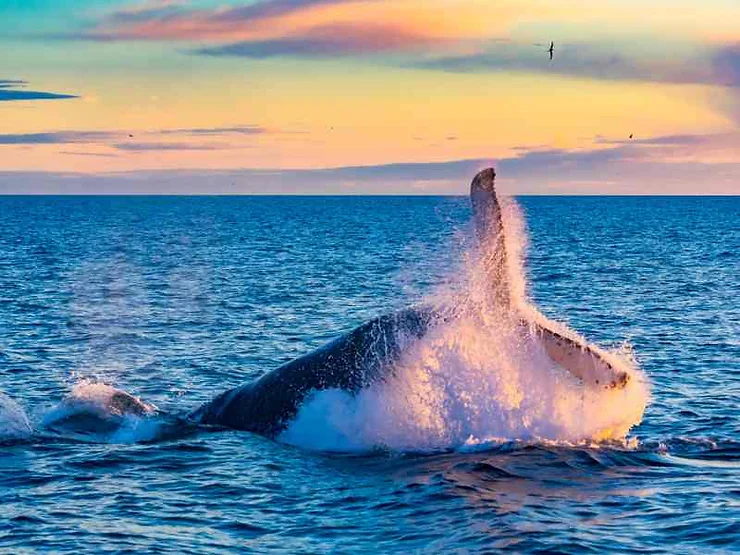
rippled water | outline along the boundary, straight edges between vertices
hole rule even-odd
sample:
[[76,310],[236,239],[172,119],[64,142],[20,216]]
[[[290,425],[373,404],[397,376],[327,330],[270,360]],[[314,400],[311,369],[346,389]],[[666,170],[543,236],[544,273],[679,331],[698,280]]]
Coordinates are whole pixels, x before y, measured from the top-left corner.
[[418,300],[451,279],[466,248],[470,210],[465,198],[5,198],[0,198],[0,389],[10,397],[0,397],[0,548],[9,552],[40,551],[265,552],[484,552],[507,548],[515,551],[738,552],[740,542],[740,198],[521,198],[530,238],[527,265],[531,297],[546,315],[563,320],[594,342],[611,348],[629,342],[652,385],[652,398],[641,425],[634,428],[627,443],[600,445],[508,441],[430,452],[378,451],[328,454],[294,447],[245,433],[181,430],[175,435],[148,434],[145,421],[112,438],[51,432],[42,425],[69,392],[86,380],[111,384],[140,397],[170,415],[183,415],[225,389],[250,380],[370,318]]

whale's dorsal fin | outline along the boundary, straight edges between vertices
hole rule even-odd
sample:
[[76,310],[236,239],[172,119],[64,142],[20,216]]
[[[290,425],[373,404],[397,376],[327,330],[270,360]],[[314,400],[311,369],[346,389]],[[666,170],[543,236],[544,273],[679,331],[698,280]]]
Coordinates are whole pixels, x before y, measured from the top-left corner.
[[493,302],[498,306],[509,307],[511,303],[511,298],[504,230],[501,208],[495,189],[495,180],[496,174],[494,168],[489,168],[478,172],[471,184],[471,199],[477,235],[481,244],[482,254],[488,281],[490,285]]

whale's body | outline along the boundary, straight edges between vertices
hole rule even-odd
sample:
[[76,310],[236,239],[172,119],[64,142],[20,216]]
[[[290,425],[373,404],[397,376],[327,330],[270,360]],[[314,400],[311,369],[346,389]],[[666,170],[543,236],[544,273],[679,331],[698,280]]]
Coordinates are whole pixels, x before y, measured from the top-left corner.
[[[285,364],[252,382],[223,393],[191,414],[190,420],[200,424],[244,430],[275,438],[289,425],[310,393],[330,389],[341,389],[356,395],[362,389],[391,377],[408,343],[423,338],[436,326],[446,321],[447,312],[437,307],[419,306],[376,318],[314,351]],[[494,186],[495,173],[492,168],[477,174],[471,185],[471,198],[477,233],[485,264],[489,302],[501,311],[517,311],[512,296],[507,270],[505,240],[501,209]],[[562,331],[539,314],[533,315],[523,311],[518,315],[522,332],[532,334],[551,359],[589,387],[622,388],[629,382],[629,375],[615,368],[607,354]]]
[[264,375],[255,381],[225,392],[196,411],[192,416],[199,423],[245,430],[271,437],[278,435],[294,417],[307,395],[311,392],[337,388],[354,393],[386,377],[402,354],[404,341],[422,338],[436,322],[437,316],[433,309],[419,306],[376,318],[314,351],[298,358]]

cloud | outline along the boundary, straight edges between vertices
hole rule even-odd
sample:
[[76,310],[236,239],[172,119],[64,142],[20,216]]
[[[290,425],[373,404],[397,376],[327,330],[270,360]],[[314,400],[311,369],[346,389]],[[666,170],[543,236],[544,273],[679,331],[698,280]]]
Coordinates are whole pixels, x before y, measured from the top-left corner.
[[123,24],[130,24],[156,20],[167,20],[178,16],[185,12],[181,4],[173,0],[161,0],[159,1],[152,1],[136,6],[125,8],[111,13],[106,19],[111,22],[117,22]]
[[[495,32],[500,39],[484,42],[480,40],[495,33],[479,33],[469,12],[474,12],[475,5],[463,3],[444,20],[436,19],[440,10],[410,3],[419,17],[398,17],[409,12],[392,10],[395,0],[259,0],[242,5],[206,6],[171,0],[159,0],[110,13],[71,38],[106,41],[182,41],[198,44],[189,52],[216,57],[239,57],[262,59],[280,56],[306,57],[352,56],[377,53],[426,54],[402,64],[407,67],[459,73],[483,73],[501,71],[535,72],[589,79],[740,87],[740,44],[713,45],[659,34],[648,36],[625,30],[622,35],[603,38],[596,41],[568,44],[556,43],[555,59],[551,64],[545,47],[513,40],[531,25],[531,13],[519,7],[512,16],[512,8],[495,7]],[[557,10],[544,10],[541,22],[558,20]],[[468,15],[458,21],[463,12]]]
[[[64,130],[61,131],[12,134],[0,134],[0,145],[53,145],[76,144],[105,144],[119,150],[137,151],[152,150],[214,150],[224,145],[208,144],[174,143],[170,142],[160,143],[152,141],[139,141],[133,142],[134,134],[123,131],[94,131]],[[230,135],[253,136],[267,133],[267,129],[257,126],[244,125],[240,126],[205,128],[171,129],[137,132],[136,137],[143,136],[149,138],[160,136],[188,136],[214,137]]]
[[26,81],[20,80],[16,80],[0,79],[0,89],[9,88],[13,87],[24,86],[28,84]]
[[730,131],[718,133],[671,135],[644,138],[638,137],[631,139],[608,139],[598,136],[594,142],[597,145],[606,145],[616,147],[617,152],[628,153],[639,162],[649,161],[670,164],[695,162],[712,164],[723,163],[733,163],[738,161],[737,146],[740,142],[740,131]]
[[17,134],[0,134],[0,145],[28,145],[89,143],[98,142],[112,139],[121,135],[118,133],[90,131],[61,131],[57,132],[48,132]]
[[359,24],[326,25],[314,28],[296,36],[284,37],[262,41],[245,41],[219,46],[202,48],[192,51],[197,54],[212,56],[229,56],[255,58],[265,58],[277,56],[316,57],[328,57],[369,54],[388,52],[399,52],[418,49],[426,45],[439,44],[437,40],[407,31],[397,26],[363,23]]
[[163,135],[178,134],[201,135],[225,135],[229,134],[244,135],[260,135],[269,132],[264,128],[259,126],[249,125],[242,126],[221,127],[209,128],[201,128],[179,129],[160,130],[158,133]]
[[28,90],[25,89],[28,83],[22,80],[16,80],[2,79],[0,82],[0,102],[9,101],[38,100],[74,99],[79,97],[74,95]]
[[95,157],[112,158],[116,158],[120,156],[115,153],[96,152],[76,151],[60,151],[60,154],[68,155],[81,156]]
[[148,4],[111,13],[90,29],[67,38],[72,38],[103,41],[147,40],[217,40],[247,34],[262,30],[277,18],[290,16],[318,8],[335,5],[358,3],[361,0],[263,0],[245,5],[222,8],[189,8],[179,3],[171,2]]
[[140,152],[149,151],[192,151],[217,150],[224,147],[221,145],[213,144],[169,143],[143,142],[128,142],[126,143],[118,143],[110,145],[119,150]]
[[[278,56],[319,57],[395,52],[406,52],[427,47],[440,47],[448,42],[408,28],[406,22],[374,20],[368,21],[352,13],[349,21],[338,21],[319,17],[281,25],[276,23],[279,19],[299,14],[307,10],[328,6],[361,3],[360,0],[274,0],[227,8],[195,9],[172,3],[144,7],[113,13],[102,20],[93,28],[68,38],[104,41],[160,41],[165,40],[209,42],[217,44],[191,49],[191,53],[216,57],[245,57],[258,59]],[[382,3],[378,0],[366,0],[365,3]]]
[[217,22],[220,21],[231,22],[235,20],[241,21],[254,22],[259,20],[268,19],[293,13],[304,11],[311,8],[339,4],[357,3],[360,0],[265,0],[246,5],[235,7],[230,9],[222,10],[211,15],[211,21]]
[[[417,59],[402,63],[407,67],[459,73],[483,73],[501,71],[533,72],[601,80],[638,81],[671,84],[698,84],[740,88],[740,44],[713,46],[674,41],[656,36],[627,36],[610,41],[556,44],[555,60],[551,63],[545,47],[515,41],[502,35],[498,39],[484,41],[474,32],[458,26],[450,33],[439,20],[423,29],[419,24],[435,10],[422,10],[418,21],[397,17],[400,12],[368,10],[368,4],[381,5],[385,0],[262,0],[245,5],[222,7],[195,7],[172,1],[150,2],[137,7],[111,13],[75,38],[106,41],[154,41],[173,40],[201,43],[189,52],[205,56],[262,59],[283,56],[314,58],[396,53],[418,55]],[[337,19],[337,14],[321,12],[320,7],[357,5]],[[638,48],[640,41],[651,44],[649,48]],[[506,28],[497,28],[496,33],[506,33]]]
[[556,150],[528,153],[519,157],[503,160],[498,165],[499,173],[510,187],[516,190],[537,194],[664,194],[697,195],[714,194],[718,195],[737,194],[740,181],[740,162],[707,162],[691,160],[677,162],[655,158],[633,146],[622,146],[609,149],[593,151],[568,151]]
[[641,81],[670,84],[699,84],[732,87],[740,87],[740,45],[724,45],[711,50],[706,54],[682,57],[667,51],[665,55],[645,54],[641,56],[629,55],[617,50],[618,46],[611,46],[612,50],[602,45],[584,43],[556,46],[555,59],[551,62],[544,49],[529,45],[499,42],[493,46],[471,53],[437,57],[408,63],[411,67],[457,73],[481,73],[501,71],[514,71],[535,72],[601,80],[630,81]]
[[554,149],[525,152],[498,160],[477,159],[312,169],[165,171],[148,171],[97,174],[93,175],[21,172],[0,172],[0,193],[11,194],[345,194],[467,194],[470,179],[480,169],[493,165],[498,169],[500,191],[509,194],[739,194],[740,162],[676,161],[657,159],[646,145],[621,145],[615,147],[573,151]]
[[315,179],[319,182],[324,179],[334,179],[339,178],[347,180],[368,182],[389,180],[442,181],[458,179],[461,175],[465,175],[476,172],[491,162],[479,159],[466,159],[457,161],[435,162],[417,162],[396,163],[368,166],[354,166],[334,168],[298,170],[270,170],[254,171],[262,176],[279,175],[288,175],[303,179],[308,178]]
[[729,86],[740,87],[740,43],[736,44],[728,45],[718,49],[714,54],[712,58],[712,65],[719,81]]
[[737,133],[716,133],[712,134],[688,134],[670,135],[644,138],[622,139],[610,139],[600,136],[595,139],[595,144],[616,145],[635,145],[658,146],[702,146],[735,141],[739,138]]

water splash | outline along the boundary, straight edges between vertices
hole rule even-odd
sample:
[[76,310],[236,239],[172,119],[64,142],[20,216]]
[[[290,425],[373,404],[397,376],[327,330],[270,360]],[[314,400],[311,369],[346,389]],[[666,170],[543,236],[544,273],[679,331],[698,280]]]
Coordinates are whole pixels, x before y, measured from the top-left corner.
[[16,440],[25,438],[33,432],[32,427],[26,414],[22,407],[12,399],[3,393],[0,393],[0,441]]
[[147,404],[130,394],[106,384],[87,381],[81,381],[74,385],[71,392],[55,407],[43,417],[42,426],[46,429],[67,436],[99,442],[120,443],[132,443],[155,440],[161,434],[162,424],[157,417],[157,408]]
[[[433,294],[430,300],[440,308],[443,321],[421,340],[409,340],[391,378],[353,395],[341,390],[325,390],[311,395],[280,439],[299,446],[319,450],[364,450],[378,447],[407,451],[432,451],[446,449],[469,449],[474,446],[511,441],[559,442],[568,443],[624,440],[629,430],[641,420],[649,398],[648,382],[627,350],[609,352],[589,345],[617,369],[628,373],[630,380],[625,388],[604,389],[586,386],[552,360],[533,332],[521,320],[543,323],[566,337],[579,337],[564,325],[549,320],[528,301],[523,261],[527,235],[519,209],[511,199],[501,204],[507,254],[505,268],[486,267],[492,258],[470,246],[452,280]],[[489,285],[491,272],[506,272],[512,301],[508,308],[492,303]]]

